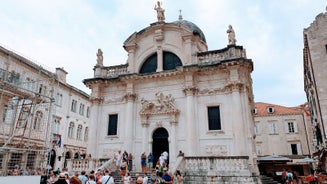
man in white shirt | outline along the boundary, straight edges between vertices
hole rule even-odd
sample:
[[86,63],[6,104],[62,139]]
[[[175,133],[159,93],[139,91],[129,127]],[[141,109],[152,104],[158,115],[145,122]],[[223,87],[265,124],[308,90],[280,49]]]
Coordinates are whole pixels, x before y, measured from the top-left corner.
[[100,180],[101,184],[114,184],[114,179],[111,174],[112,173],[107,170],[105,170],[105,175],[103,177],[102,176]]
[[148,177],[146,171],[144,174],[143,180],[143,184],[148,184]]

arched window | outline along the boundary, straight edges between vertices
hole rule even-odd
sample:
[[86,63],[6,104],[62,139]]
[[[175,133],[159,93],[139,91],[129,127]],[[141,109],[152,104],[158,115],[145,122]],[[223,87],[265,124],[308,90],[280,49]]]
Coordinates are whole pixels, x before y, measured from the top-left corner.
[[176,69],[177,66],[182,66],[182,63],[180,59],[174,54],[170,52],[164,52],[163,55],[163,70],[171,70]]
[[86,126],[84,136],[84,140],[85,142],[88,141],[89,128],[87,127]]
[[41,124],[43,116],[43,113],[41,111],[37,111],[35,114],[34,118],[33,127],[34,130],[40,130],[41,128]]
[[79,159],[79,153],[77,151],[74,155],[74,159]]
[[77,138],[77,140],[81,140],[82,132],[82,125],[78,125],[77,132],[76,140]]
[[157,55],[156,53],[152,55],[143,63],[143,64],[139,73],[151,73],[156,72],[157,66]]
[[68,132],[68,136],[69,138],[73,138],[74,127],[74,123],[72,122],[71,121],[69,127]]
[[[171,70],[176,69],[177,66],[182,66],[182,63],[179,57],[173,53],[169,52],[163,52],[163,70]],[[157,71],[157,53],[155,53],[146,59],[141,68],[139,73],[152,73]]]

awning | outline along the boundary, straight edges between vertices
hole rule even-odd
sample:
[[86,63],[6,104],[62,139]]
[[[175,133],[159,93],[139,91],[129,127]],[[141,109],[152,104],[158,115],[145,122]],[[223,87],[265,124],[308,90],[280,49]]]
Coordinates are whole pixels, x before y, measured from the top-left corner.
[[256,160],[260,163],[283,163],[290,162],[293,160],[287,157],[276,155],[268,155],[270,156],[260,157]]

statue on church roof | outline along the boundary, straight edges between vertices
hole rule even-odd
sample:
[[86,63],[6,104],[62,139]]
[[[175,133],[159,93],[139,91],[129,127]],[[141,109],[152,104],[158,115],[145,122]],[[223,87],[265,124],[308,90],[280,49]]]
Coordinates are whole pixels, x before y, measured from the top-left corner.
[[156,4],[154,9],[157,11],[157,16],[158,22],[164,22],[165,18],[164,12],[166,11],[162,8],[161,9],[161,4],[158,0],[157,2],[157,6]]
[[97,60],[97,65],[99,66],[103,66],[103,53],[101,49],[99,47],[97,54],[96,52]]
[[228,41],[229,43],[227,44],[231,45],[235,45],[236,44],[235,33],[231,25],[230,24],[227,31],[228,35]]

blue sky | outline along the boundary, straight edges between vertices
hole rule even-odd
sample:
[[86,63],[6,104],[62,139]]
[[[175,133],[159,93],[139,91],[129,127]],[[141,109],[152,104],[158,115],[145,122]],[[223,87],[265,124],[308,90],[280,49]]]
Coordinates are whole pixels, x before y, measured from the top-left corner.
[[[127,54],[122,46],[124,41],[134,32],[142,29],[156,21],[156,13],[154,9],[155,0],[55,0],[0,0],[0,45],[10,49],[24,56],[54,72],[56,67],[63,67],[68,72],[67,79],[68,83],[90,93],[81,80],[93,77],[93,68],[96,63],[96,53],[98,48],[102,49],[104,57],[104,66],[126,64]],[[227,46],[227,36],[226,31],[230,23],[236,32],[237,45],[242,45],[247,51],[247,57],[252,59],[254,63],[254,70],[252,74],[255,102],[264,102],[287,106],[296,106],[304,103],[306,99],[303,87],[303,63],[302,59],[303,39],[303,29],[309,26],[319,13],[325,13],[327,3],[322,0],[273,0],[269,1],[251,0],[162,0],[162,6],[165,10],[166,22],[177,21],[180,9],[184,19],[192,22],[200,27],[205,34],[209,50],[221,49]]]

